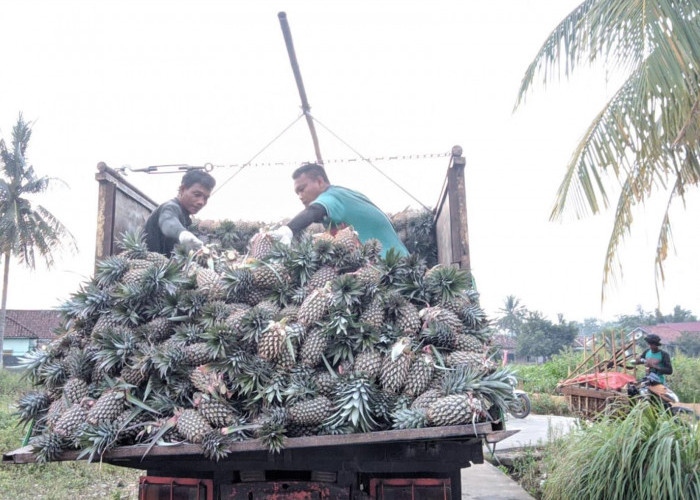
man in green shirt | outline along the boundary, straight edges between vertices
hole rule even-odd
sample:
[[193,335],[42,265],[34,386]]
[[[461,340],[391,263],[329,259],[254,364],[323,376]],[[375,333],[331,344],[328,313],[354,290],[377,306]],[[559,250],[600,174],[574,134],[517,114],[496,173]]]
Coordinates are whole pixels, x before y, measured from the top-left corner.
[[296,193],[306,208],[291,220],[287,225],[274,231],[273,235],[285,243],[289,243],[293,237],[314,222],[321,222],[330,227],[331,232],[351,225],[358,234],[359,239],[363,243],[372,238],[379,240],[382,246],[382,257],[391,247],[401,255],[408,255],[408,251],[400,240],[387,216],[363,194],[341,186],[331,185],[323,167],[317,164],[306,164],[295,170],[292,176]]
[[665,384],[665,375],[671,375],[673,371],[670,356],[667,352],[660,349],[661,341],[660,337],[655,334],[648,334],[644,340],[650,346],[637,359],[637,364],[644,364],[647,368],[647,373],[654,373],[658,375],[661,383]]

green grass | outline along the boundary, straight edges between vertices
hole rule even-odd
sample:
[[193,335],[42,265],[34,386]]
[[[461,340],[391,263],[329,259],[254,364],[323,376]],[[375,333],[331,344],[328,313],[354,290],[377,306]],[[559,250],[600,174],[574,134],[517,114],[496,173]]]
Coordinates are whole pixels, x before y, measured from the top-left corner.
[[565,399],[559,396],[554,396],[544,393],[540,393],[536,394],[530,394],[531,406],[531,413],[542,415],[551,415],[570,416],[571,414]]
[[700,498],[700,426],[676,419],[667,412],[660,412],[647,404],[638,404],[624,418],[604,417],[599,421],[585,426],[563,438],[562,445],[555,448],[546,456],[547,479],[544,483],[543,496],[545,500],[571,498],[583,500],[596,500],[604,498],[672,500],[695,499]]
[[[0,466],[0,499],[25,500],[36,499],[47,500],[90,499],[133,500],[137,499],[138,478],[143,472],[108,465],[90,464],[83,462],[61,462],[42,465],[29,464]],[[13,405],[19,395],[30,388],[30,384],[20,379],[19,375],[0,369],[0,452],[4,453],[21,447],[24,431],[18,424],[17,418],[13,414],[14,410]]]

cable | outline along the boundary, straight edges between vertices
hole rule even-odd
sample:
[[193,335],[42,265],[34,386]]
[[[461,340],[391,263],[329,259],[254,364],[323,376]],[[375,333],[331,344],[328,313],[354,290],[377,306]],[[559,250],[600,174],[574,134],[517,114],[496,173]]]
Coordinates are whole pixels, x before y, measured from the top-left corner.
[[309,113],[313,120],[326,130],[338,140],[371,166],[411,198],[422,206],[426,211],[431,209],[428,207],[419,200],[388,175],[376,166],[369,158],[365,157],[321,122],[319,120]]
[[303,117],[306,116],[302,113],[291,123],[286,127],[275,137],[268,143],[249,160],[245,163],[235,172],[228,178],[213,190],[212,194],[217,192],[226,184],[236,176],[247,166],[270,146],[276,141],[285,133],[297,122]]

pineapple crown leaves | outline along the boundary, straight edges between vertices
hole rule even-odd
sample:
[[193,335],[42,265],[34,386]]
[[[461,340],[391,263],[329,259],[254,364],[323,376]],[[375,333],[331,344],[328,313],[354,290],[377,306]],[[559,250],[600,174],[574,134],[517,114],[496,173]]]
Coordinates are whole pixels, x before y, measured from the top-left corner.
[[124,274],[129,270],[129,264],[128,260],[120,256],[109,256],[97,262],[96,267],[95,280],[98,286],[101,288],[109,287],[119,281]]
[[150,298],[156,296],[168,294],[175,294],[179,286],[185,281],[180,274],[180,269],[178,265],[172,261],[168,261],[163,263],[153,265],[146,269],[140,281],[142,295]]
[[229,269],[224,272],[221,278],[225,288],[227,300],[239,302],[243,300],[253,288],[254,277],[252,271],[248,268],[238,267],[240,268]]
[[313,243],[313,249],[315,253],[319,266],[328,265],[332,265],[336,262],[338,255],[337,245],[332,240],[324,238],[316,238]]
[[109,291],[103,289],[93,282],[88,282],[82,284],[77,292],[71,295],[68,300],[57,308],[65,319],[89,319],[98,315],[103,311],[109,309],[112,304],[112,298]]
[[319,266],[319,259],[318,255],[314,249],[312,237],[305,235],[297,243],[289,247],[287,258],[284,261],[286,267],[294,282],[304,286]]
[[425,273],[425,281],[428,288],[434,298],[433,303],[445,303],[453,299],[468,289],[472,281],[470,273],[453,266],[443,266],[439,265],[432,268]]
[[264,421],[257,430],[256,433],[264,445],[268,447],[269,452],[279,454],[284,447],[286,440],[286,436],[287,430],[284,424],[279,423],[272,419]]
[[180,365],[184,363],[185,355],[183,346],[172,343],[164,343],[157,346],[152,353],[151,358],[153,367],[161,378],[167,380],[170,375],[179,368]]
[[42,365],[38,371],[38,377],[46,387],[53,388],[59,387],[63,385],[70,376],[68,364],[62,360],[54,359]]
[[82,449],[77,458],[80,459],[86,457],[89,463],[93,462],[95,456],[99,456],[101,461],[104,454],[117,446],[121,431],[120,426],[115,420],[111,422],[101,422],[96,425],[87,424],[81,427],[80,433],[76,440],[76,444]]
[[210,357],[216,360],[224,359],[229,354],[235,351],[238,336],[234,330],[226,323],[217,323],[204,330],[200,337],[206,344],[208,351]]
[[379,269],[383,272],[380,283],[387,286],[392,286],[393,284],[401,281],[408,271],[406,263],[406,258],[393,248],[390,248],[382,259],[379,260],[378,265]]
[[48,393],[40,391],[33,391],[24,394],[20,397],[16,405],[18,410],[13,414],[18,417],[20,425],[25,426],[32,421],[41,419],[46,413],[51,403],[51,399]]
[[334,396],[333,403],[334,412],[324,423],[336,428],[349,425],[357,432],[370,432],[380,427],[380,424],[376,421],[374,411],[376,404],[378,390],[375,384],[363,377],[351,375],[341,381]]
[[33,437],[29,444],[32,448],[32,452],[34,453],[37,463],[42,464],[55,460],[59,457],[63,450],[70,446],[69,440],[54,433],[49,433]]
[[120,234],[118,244],[119,247],[127,258],[132,259],[144,258],[148,252],[148,249],[146,243],[146,236],[143,228],[140,227],[131,231],[126,231]]
[[261,400],[268,405],[283,404],[285,401],[285,394],[289,386],[287,376],[279,372],[274,372],[266,386],[258,390],[253,397],[253,401]]
[[424,409],[415,409],[401,408],[396,410],[391,414],[392,428],[395,429],[412,429],[425,427],[429,425],[426,410]]
[[350,311],[356,309],[361,303],[363,293],[363,289],[361,284],[353,274],[344,274],[337,277],[331,281],[330,289],[331,293],[331,305],[334,310],[346,310]]
[[231,307],[223,301],[210,301],[205,303],[201,310],[199,318],[197,320],[199,324],[204,328],[208,328],[217,323],[224,322],[231,312]]
[[27,352],[20,360],[20,364],[24,369],[21,378],[24,379],[28,379],[35,385],[41,385],[43,382],[42,370],[44,366],[52,362],[56,359],[56,354],[52,353],[45,349],[40,348]]
[[273,319],[274,315],[270,309],[263,307],[254,306],[243,314],[241,320],[240,331],[243,341],[249,344],[257,344],[262,334],[274,323]]
[[99,332],[93,336],[93,344],[99,348],[95,355],[95,359],[101,370],[108,372],[115,368],[119,368],[125,365],[129,359],[137,353],[138,347],[138,338],[131,329],[123,327],[116,327],[114,328],[107,328]]
[[204,328],[200,325],[196,323],[181,323],[175,327],[174,332],[171,338],[172,338],[186,345],[193,344],[203,340],[202,335],[204,332]]
[[232,380],[234,386],[239,394],[244,397],[249,397],[255,394],[259,394],[264,391],[265,386],[272,380],[274,372],[273,366],[269,363],[257,357],[253,357],[245,370],[235,376]]

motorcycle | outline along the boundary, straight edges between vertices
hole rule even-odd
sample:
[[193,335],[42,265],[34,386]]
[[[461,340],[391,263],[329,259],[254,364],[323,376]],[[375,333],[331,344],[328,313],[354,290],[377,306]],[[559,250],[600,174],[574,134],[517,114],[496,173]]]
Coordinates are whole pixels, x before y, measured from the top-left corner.
[[673,405],[680,402],[678,396],[667,386],[662,383],[658,375],[654,373],[648,373],[642,378],[635,382],[632,382],[627,385],[627,393],[631,400],[647,400],[660,405],[666,410],[670,411],[674,415],[682,415],[695,416],[695,412],[691,408]]
[[518,389],[514,389],[513,392],[514,397],[511,403],[509,408],[509,412],[513,417],[521,419],[526,418],[530,414],[531,408],[531,402],[529,397],[526,392]]

